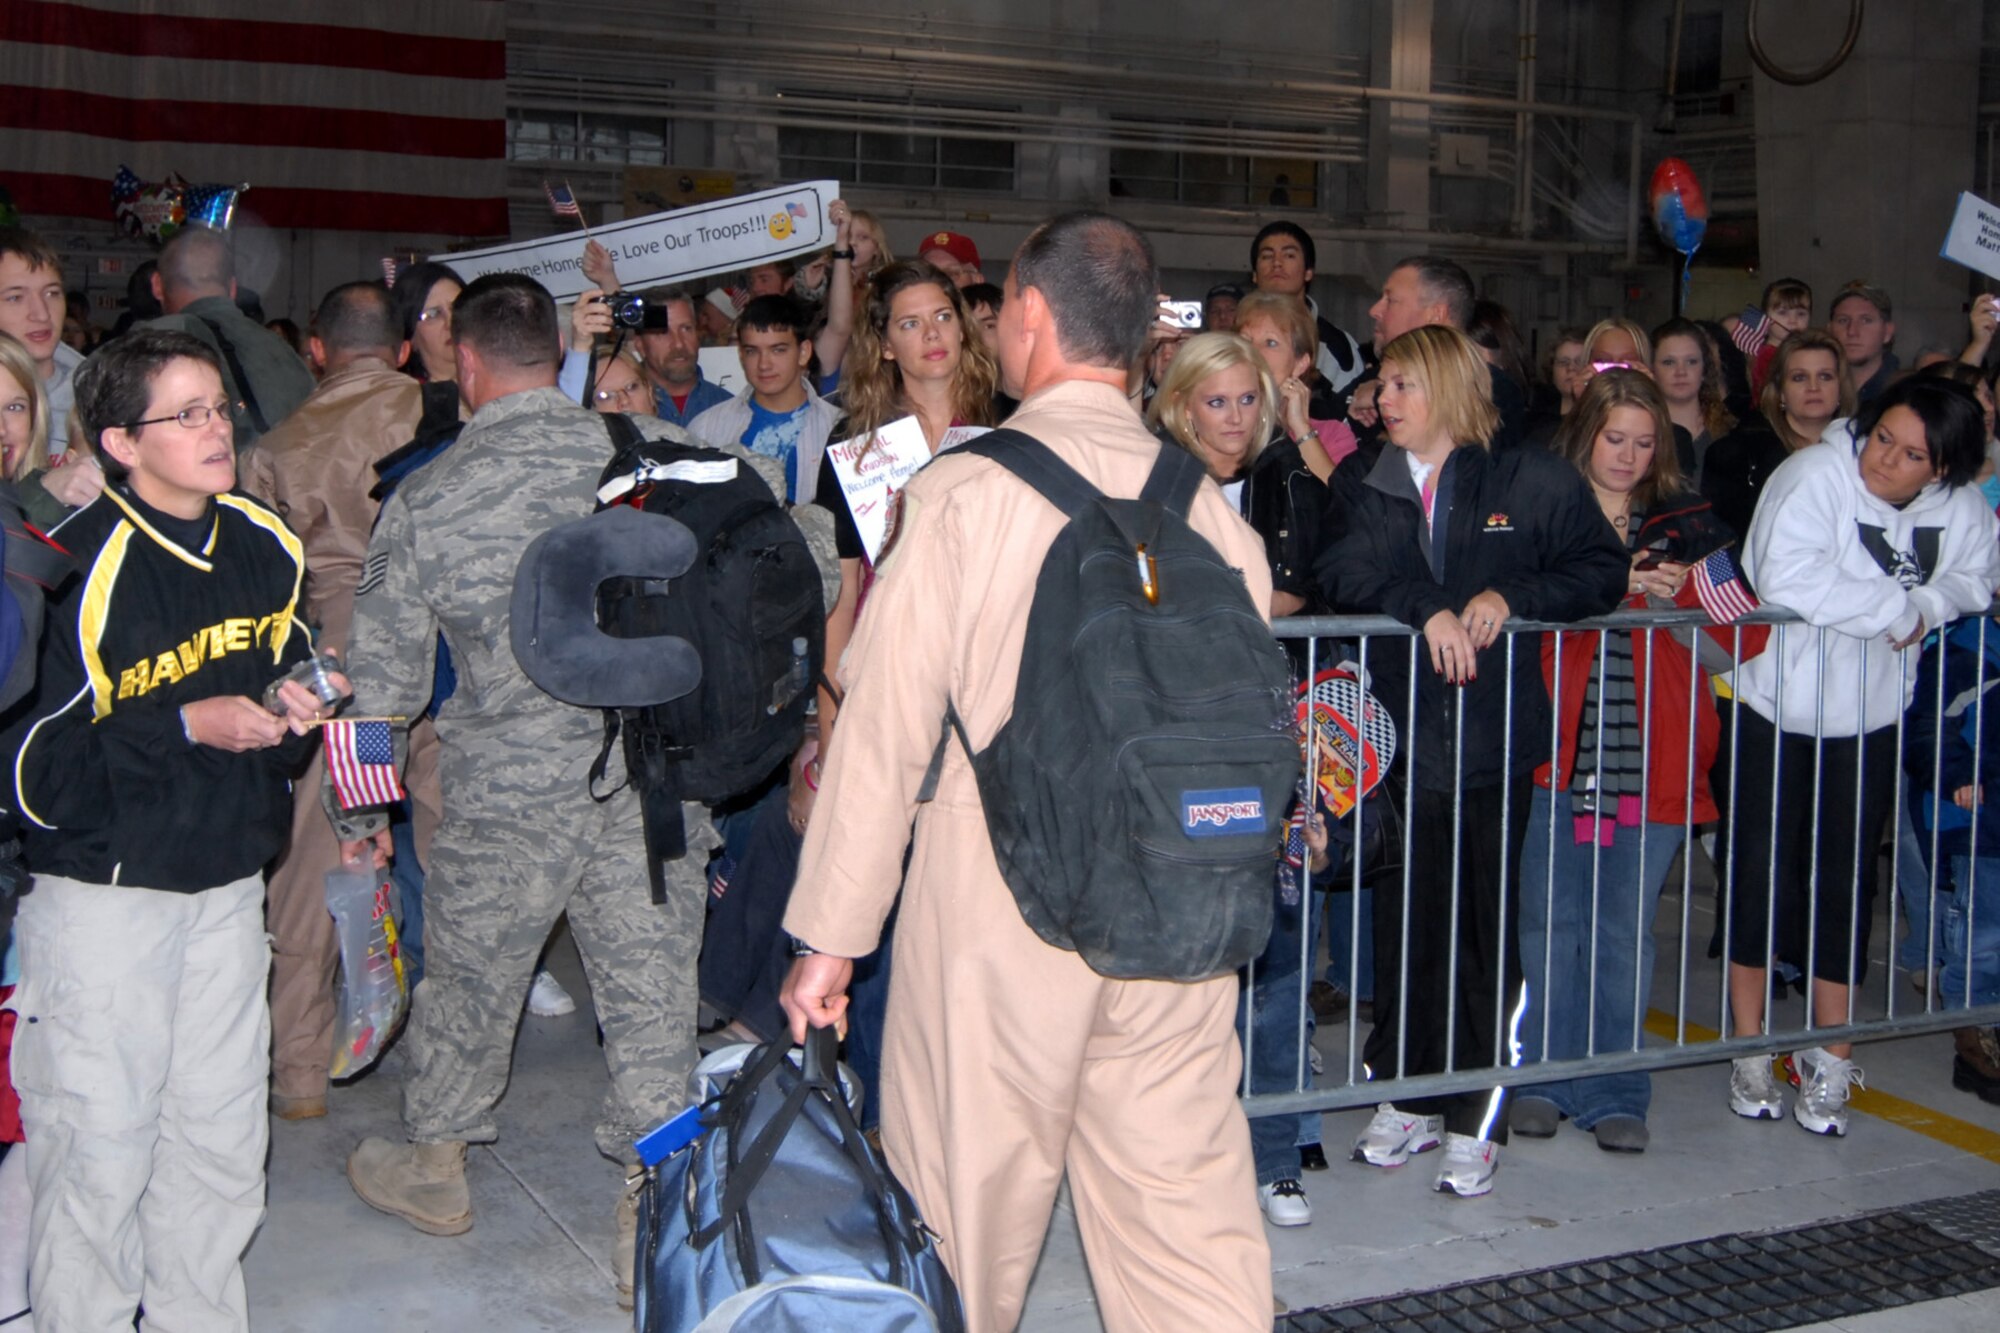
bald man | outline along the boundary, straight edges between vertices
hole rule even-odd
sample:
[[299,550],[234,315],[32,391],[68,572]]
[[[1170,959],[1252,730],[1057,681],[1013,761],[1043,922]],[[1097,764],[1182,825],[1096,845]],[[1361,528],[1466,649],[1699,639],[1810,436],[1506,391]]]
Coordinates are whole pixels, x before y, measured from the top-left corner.
[[145,326],[185,332],[215,349],[222,365],[225,390],[235,406],[234,441],[239,454],[292,413],[314,391],[315,379],[294,350],[284,341],[244,314],[235,303],[237,287],[233,250],[227,233],[192,226],[175,236],[161,252],[151,286],[167,314]]

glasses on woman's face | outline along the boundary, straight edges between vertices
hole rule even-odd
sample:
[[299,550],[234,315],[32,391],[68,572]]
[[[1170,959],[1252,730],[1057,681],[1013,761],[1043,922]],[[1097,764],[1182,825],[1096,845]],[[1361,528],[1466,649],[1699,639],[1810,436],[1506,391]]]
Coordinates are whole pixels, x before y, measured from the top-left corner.
[[232,424],[231,417],[232,404],[225,400],[212,405],[196,405],[185,408],[172,415],[123,423],[123,429],[134,430],[147,425],[175,421],[185,429],[194,430],[207,426],[213,418],[220,417],[227,424]]
[[643,401],[642,395],[645,387],[642,383],[634,382],[618,388],[600,388],[595,393],[595,400],[599,403],[619,402],[623,403],[637,399]]
[[428,307],[421,311],[418,317],[418,322],[426,324],[435,324],[439,327],[447,329],[451,328],[451,308],[446,305],[437,305]]
[[1588,368],[1591,364],[1589,357],[1583,353],[1575,356],[1559,356],[1553,359],[1553,366],[1558,370],[1571,371],[1580,371]]

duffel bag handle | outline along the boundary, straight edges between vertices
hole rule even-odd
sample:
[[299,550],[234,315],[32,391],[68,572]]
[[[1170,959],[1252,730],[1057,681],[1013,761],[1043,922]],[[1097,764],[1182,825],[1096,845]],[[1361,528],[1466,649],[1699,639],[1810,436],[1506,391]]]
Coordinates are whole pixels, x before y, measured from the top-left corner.
[[[736,1139],[732,1134],[730,1173],[713,1221],[688,1238],[696,1249],[712,1243],[726,1229],[737,1226],[739,1259],[748,1283],[762,1280],[751,1239],[739,1225],[750,1197],[776,1157],[782,1143],[800,1117],[808,1098],[817,1091],[825,1098],[839,1134],[840,1145],[875,1202],[879,1225],[889,1250],[892,1285],[905,1285],[908,1279],[903,1256],[904,1246],[919,1247],[921,1236],[905,1234],[894,1224],[888,1204],[890,1186],[866,1145],[841,1088],[838,1071],[838,1032],[831,1027],[809,1029],[801,1055],[801,1076],[779,1108],[739,1158],[735,1153]],[[782,1041],[768,1043],[730,1085],[717,1107],[716,1121],[733,1119],[756,1092],[783,1064],[793,1048]]]

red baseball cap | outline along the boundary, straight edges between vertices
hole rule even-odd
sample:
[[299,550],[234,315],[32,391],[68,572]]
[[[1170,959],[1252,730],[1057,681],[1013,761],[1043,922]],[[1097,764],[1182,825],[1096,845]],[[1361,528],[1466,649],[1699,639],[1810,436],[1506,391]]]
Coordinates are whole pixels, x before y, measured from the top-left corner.
[[977,269],[981,267],[979,252],[971,238],[963,234],[950,231],[939,231],[928,235],[920,243],[919,256],[938,250],[944,251],[961,264],[970,268]]

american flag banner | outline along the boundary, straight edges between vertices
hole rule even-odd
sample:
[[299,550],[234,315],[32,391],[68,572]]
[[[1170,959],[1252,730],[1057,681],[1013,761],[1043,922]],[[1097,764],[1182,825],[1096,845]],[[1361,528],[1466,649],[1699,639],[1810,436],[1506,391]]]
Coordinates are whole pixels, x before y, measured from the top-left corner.
[[1718,550],[1695,566],[1693,577],[1697,599],[1716,624],[1730,624],[1758,609],[1759,605],[1727,547]]
[[322,723],[326,765],[339,806],[346,810],[386,804],[401,799],[404,794],[395,769],[391,723],[377,720],[335,720]]
[[1739,319],[1731,334],[1732,340],[1747,356],[1754,355],[1760,345],[1764,342],[1769,322],[1768,317],[1760,315],[1754,322]]
[[108,219],[107,188],[123,162],[148,181],[175,173],[194,184],[251,185],[240,210],[275,228],[322,228],[466,236],[505,235],[509,230],[506,194],[506,6],[496,0],[355,0],[335,6],[319,0],[5,0],[0,3],[0,177],[27,215]]
[[580,224],[583,220],[582,210],[569,183],[565,181],[560,186],[544,181],[544,189],[555,216],[576,218]]

